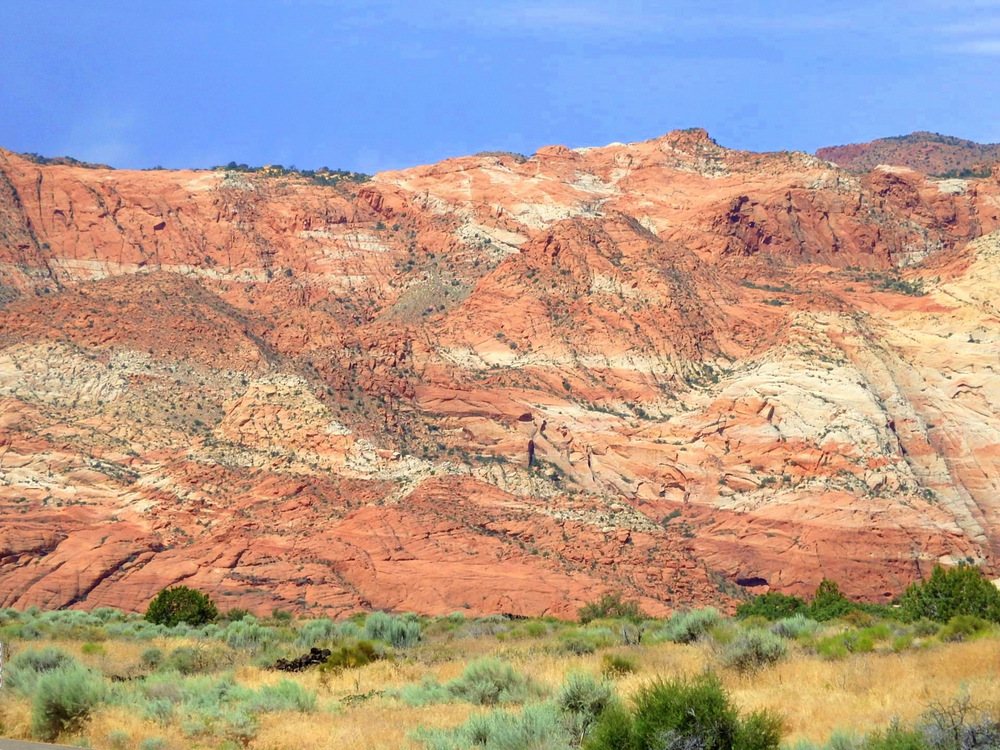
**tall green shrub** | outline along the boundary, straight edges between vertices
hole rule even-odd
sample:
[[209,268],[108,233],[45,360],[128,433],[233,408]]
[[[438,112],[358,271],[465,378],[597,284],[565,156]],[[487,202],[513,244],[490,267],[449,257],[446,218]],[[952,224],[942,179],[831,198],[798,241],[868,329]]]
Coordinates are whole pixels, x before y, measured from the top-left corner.
[[717,678],[711,675],[703,675],[691,680],[658,680],[643,687],[636,696],[631,714],[623,709],[610,708],[603,713],[591,736],[582,746],[587,750],[652,750],[662,748],[697,748],[701,750],[777,750],[780,744],[782,723],[780,718],[768,712],[758,712],[742,717],[730,701]]
[[393,616],[383,612],[374,612],[366,618],[364,629],[364,637],[369,640],[379,640],[398,648],[404,648],[416,644],[421,638],[421,629],[419,623],[415,621]]
[[925,582],[911,584],[900,599],[900,614],[905,620],[916,620],[924,617],[939,622],[946,622],[957,615],[971,615],[995,622],[1000,622],[1000,590],[984,577],[977,567],[962,565],[954,568],[935,567],[929,579]]
[[33,736],[49,743],[61,734],[79,729],[90,713],[103,699],[104,687],[100,677],[93,672],[78,666],[48,671],[39,678],[32,700],[31,729]]
[[207,595],[186,586],[176,586],[162,591],[152,600],[145,614],[145,619],[152,623],[173,627],[183,622],[195,626],[207,623],[217,618],[218,614],[216,606]]
[[737,617],[741,619],[758,616],[771,620],[779,620],[791,617],[798,614],[804,614],[809,607],[804,600],[798,597],[786,595],[779,592],[769,592],[755,597],[751,600],[740,604],[737,608]]
[[33,694],[41,677],[45,674],[54,671],[79,666],[78,662],[70,655],[58,649],[49,647],[38,651],[28,650],[16,654],[7,667],[5,674],[6,686],[25,695]]
[[841,592],[837,583],[829,579],[823,579],[818,586],[813,599],[810,603],[807,614],[813,619],[822,622],[842,617],[856,609],[856,605],[845,597]]
[[578,610],[578,616],[581,623],[586,624],[596,619],[611,618],[626,619],[632,621],[642,620],[645,616],[636,600],[624,600],[620,593],[611,593],[603,596],[599,601],[586,604]]

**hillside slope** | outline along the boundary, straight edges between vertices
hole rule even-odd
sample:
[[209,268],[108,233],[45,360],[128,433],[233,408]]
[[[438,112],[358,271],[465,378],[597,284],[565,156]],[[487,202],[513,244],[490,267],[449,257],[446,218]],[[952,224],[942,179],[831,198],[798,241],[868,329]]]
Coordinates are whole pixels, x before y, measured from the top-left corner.
[[867,172],[880,165],[901,166],[929,175],[954,177],[987,176],[1000,160],[1000,144],[984,144],[929,132],[916,132],[908,135],[879,139],[866,143],[821,148],[816,153],[817,157],[834,163],[847,170]]
[[588,149],[544,148],[530,158],[482,154],[325,187],[299,177],[204,171],[118,171],[40,164],[0,151],[0,606],[143,606],[162,587],[183,582],[211,592],[223,606],[347,612],[361,608],[572,615],[580,604],[612,589],[640,599],[651,614],[709,601],[727,607],[740,587],[806,593],[827,575],[853,595],[885,599],[938,561],[973,560],[995,570],[1000,544],[1000,380],[997,376],[1000,183],[993,179],[939,181],[896,167],[856,176],[803,153],[753,154],[722,149],[702,131],[684,131],[643,143]]

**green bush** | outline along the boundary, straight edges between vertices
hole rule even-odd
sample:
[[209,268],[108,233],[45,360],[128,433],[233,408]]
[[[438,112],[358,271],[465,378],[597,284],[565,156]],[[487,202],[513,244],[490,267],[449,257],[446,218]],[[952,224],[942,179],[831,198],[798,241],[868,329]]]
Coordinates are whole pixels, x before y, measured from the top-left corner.
[[579,656],[595,653],[597,646],[593,641],[578,633],[571,633],[560,636],[559,643],[559,650]]
[[79,666],[78,662],[70,655],[58,649],[49,647],[38,651],[30,650],[18,653],[11,660],[5,670],[6,686],[24,695],[30,695],[34,693],[39,680],[45,673],[57,670],[63,670]]
[[816,644],[816,651],[821,657],[829,659],[839,659],[854,653],[866,653],[874,650],[876,640],[871,633],[865,630],[849,630],[819,640]]
[[317,643],[328,642],[335,637],[337,630],[336,624],[328,618],[322,618],[305,622],[299,631],[296,641],[296,645],[305,648],[313,648]]
[[166,658],[161,661],[157,668],[161,671],[175,671],[183,675],[189,675],[209,671],[216,666],[215,661],[210,653],[200,647],[180,646],[169,653]]
[[79,729],[90,713],[103,699],[104,687],[100,677],[93,672],[77,665],[45,672],[39,679],[32,699],[31,732],[34,737],[46,742],[54,740],[61,734]]
[[393,616],[382,612],[373,612],[366,618],[364,628],[364,638],[368,640],[378,640],[391,645],[396,648],[403,648],[411,646],[419,642],[421,635],[420,624],[415,621]]
[[884,730],[873,733],[866,738],[863,745],[863,750],[931,750],[924,735],[920,730],[914,729],[907,730],[900,726],[898,722],[894,722]]
[[777,635],[784,638],[793,640],[805,636],[811,635],[815,633],[819,627],[819,623],[801,613],[791,617],[780,620],[771,627],[771,631]]
[[677,643],[689,643],[693,642],[721,623],[723,618],[715,608],[707,608],[680,613],[675,613],[664,626],[658,636]]
[[332,650],[331,654],[320,667],[320,675],[338,674],[346,669],[352,669],[362,667],[384,657],[383,653],[379,652],[370,641],[360,641],[352,645],[345,644]]
[[152,600],[145,614],[145,619],[152,623],[171,627],[183,622],[195,626],[207,623],[219,617],[217,608],[208,596],[186,586],[176,586],[162,591]]
[[615,701],[614,689],[609,683],[595,680],[591,675],[570,674],[554,700],[564,716],[563,723],[572,736],[575,742],[579,743],[590,731],[599,718]]
[[486,658],[469,663],[460,677],[448,683],[447,687],[452,696],[471,703],[482,705],[494,705],[504,703],[522,703],[538,692],[528,679],[521,675],[510,664],[494,658]]
[[738,606],[736,616],[742,620],[753,616],[759,616],[773,621],[791,617],[798,614],[804,614],[808,607],[805,601],[799,597],[786,595],[778,592],[769,592],[755,597],[751,600]]
[[300,683],[285,679],[274,685],[266,685],[260,688],[256,693],[247,703],[247,708],[254,712],[273,712],[286,711],[311,712],[316,709],[316,694],[306,690]]
[[939,631],[938,636],[942,641],[959,641],[966,640],[976,634],[987,630],[991,627],[990,622],[976,616],[963,614],[952,617],[943,628]]
[[426,745],[429,750],[464,750],[468,748],[487,750],[572,750],[576,745],[571,734],[564,724],[563,716],[556,705],[549,702],[529,705],[518,711],[497,710],[484,714],[473,715],[465,724],[450,730],[418,730],[415,734],[416,739]]
[[621,593],[611,593],[603,596],[599,601],[586,604],[578,610],[578,616],[581,623],[585,624],[597,619],[611,618],[626,619],[633,621],[643,620],[645,616],[640,607],[638,601],[630,600],[624,600]]
[[148,669],[155,669],[161,665],[164,659],[164,653],[160,648],[154,647],[150,647],[143,650],[140,655],[140,661],[142,665]]
[[700,750],[776,750],[780,743],[782,721],[774,715],[766,712],[757,712],[743,718],[732,705],[717,678],[711,675],[703,675],[692,680],[658,680],[640,689],[635,699],[631,715],[623,709],[611,707],[603,713],[590,737],[582,746],[588,750],[651,750],[655,748],[696,748]]
[[940,622],[946,622],[957,615],[971,615],[993,622],[1000,622],[1000,592],[976,567],[962,565],[949,569],[936,565],[929,579],[925,582],[911,584],[900,599],[900,615],[906,620],[916,620],[923,617]]
[[858,607],[840,592],[838,584],[834,581],[827,579],[823,579],[817,588],[813,599],[809,605],[807,615],[813,619],[822,622],[842,617]]
[[602,659],[602,675],[612,679],[624,676],[638,671],[638,664],[635,658],[627,655],[605,654]]
[[730,644],[725,647],[722,653],[722,662],[724,666],[731,668],[742,674],[754,672],[778,662],[787,655],[787,647],[781,637],[768,631],[755,629],[741,631]]
[[276,633],[272,628],[262,625],[252,618],[231,622],[227,627],[225,633],[225,640],[231,649],[257,653],[271,646],[276,640]]

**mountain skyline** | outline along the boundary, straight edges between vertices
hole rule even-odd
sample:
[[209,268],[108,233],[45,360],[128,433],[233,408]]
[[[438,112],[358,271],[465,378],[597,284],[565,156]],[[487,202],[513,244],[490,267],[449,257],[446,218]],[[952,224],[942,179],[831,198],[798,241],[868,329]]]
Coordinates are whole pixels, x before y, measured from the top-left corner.
[[439,161],[450,156],[493,150],[532,153],[544,145],[595,146],[618,141],[639,142],[677,128],[704,127],[726,147],[756,151],[791,149],[804,151],[917,130],[946,133],[984,143],[1000,141],[1000,87],[994,67],[1000,48],[1000,5],[980,0],[844,2],[834,9],[803,10],[795,3],[680,2],[663,11],[640,2],[507,1],[476,9],[446,1],[408,3],[386,0],[361,7],[332,0],[175,3],[163,8],[113,2],[77,7],[49,0],[28,4],[4,1],[3,74],[0,78],[0,143],[14,151],[59,155],[126,168],[213,166],[231,161],[337,167],[370,173]]

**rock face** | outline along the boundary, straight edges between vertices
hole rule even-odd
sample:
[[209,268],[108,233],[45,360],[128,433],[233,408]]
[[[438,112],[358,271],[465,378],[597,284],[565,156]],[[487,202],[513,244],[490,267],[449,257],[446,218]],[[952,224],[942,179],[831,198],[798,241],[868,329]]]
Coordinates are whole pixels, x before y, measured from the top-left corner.
[[960,177],[975,174],[985,177],[1000,160],[1000,144],[984,144],[929,132],[916,132],[906,136],[880,139],[867,143],[821,148],[816,153],[817,157],[834,163],[845,169],[856,171],[868,171],[880,165],[901,166],[930,175]]
[[301,177],[190,171],[127,172],[34,162],[0,150],[0,606],[144,607],[161,588],[182,582],[212,594],[221,606],[344,614],[360,609],[573,616],[581,604],[618,589],[655,614],[703,603],[729,607],[741,590],[808,593],[827,576],[852,595],[884,600],[939,562],[974,561],[996,573],[1000,542],[1000,231],[1000,180],[940,180],[894,166],[855,175],[804,153],[755,154],[725,150],[696,129],[647,142],[590,149],[544,148],[528,159],[495,153],[380,175],[363,184],[317,185]]

